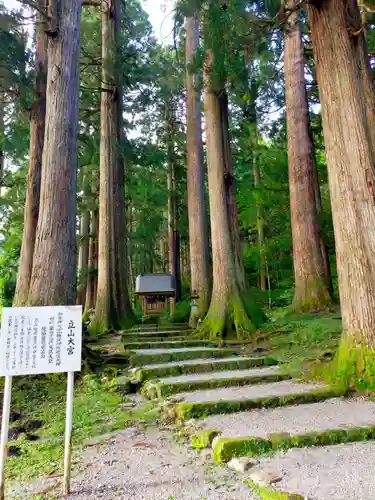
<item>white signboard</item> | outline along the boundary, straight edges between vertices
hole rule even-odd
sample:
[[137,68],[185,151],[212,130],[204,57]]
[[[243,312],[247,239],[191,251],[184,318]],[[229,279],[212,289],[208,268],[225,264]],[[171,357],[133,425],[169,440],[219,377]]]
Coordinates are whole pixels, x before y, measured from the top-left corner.
[[35,307],[3,308],[0,337],[0,376],[12,376],[64,372],[81,371],[82,323],[82,306],[54,306],[52,307]]

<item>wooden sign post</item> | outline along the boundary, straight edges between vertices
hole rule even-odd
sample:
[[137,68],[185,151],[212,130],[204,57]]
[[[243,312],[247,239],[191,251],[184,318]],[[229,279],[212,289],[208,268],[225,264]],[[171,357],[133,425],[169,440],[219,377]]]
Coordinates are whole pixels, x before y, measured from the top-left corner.
[[82,306],[55,306],[57,307],[3,308],[0,336],[0,376],[5,376],[5,383],[0,445],[0,500],[5,500],[5,476],[4,471],[7,452],[8,435],[11,403],[12,381],[13,376],[68,372],[65,441],[64,468],[64,495],[70,494],[71,443],[73,424],[74,372],[81,370],[82,335]]

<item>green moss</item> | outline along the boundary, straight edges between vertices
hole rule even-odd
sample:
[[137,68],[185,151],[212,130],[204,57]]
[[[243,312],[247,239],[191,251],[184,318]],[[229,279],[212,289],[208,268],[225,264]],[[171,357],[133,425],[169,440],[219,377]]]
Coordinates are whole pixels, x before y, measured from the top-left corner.
[[184,403],[176,405],[176,416],[179,421],[182,421],[193,418],[200,418],[215,414],[226,413],[232,413],[259,408],[272,408],[296,404],[316,402],[343,395],[342,390],[335,388],[329,388],[327,389],[320,389],[306,393],[296,394],[292,394],[234,401],[218,401],[190,403]]
[[[224,387],[252,385],[268,382],[267,383],[290,379],[292,377],[288,374],[279,373],[281,374],[272,374],[266,375],[238,377],[232,378],[211,379],[197,380],[190,382],[179,382],[169,383],[157,382],[148,386],[147,390],[143,391],[144,396],[149,398],[162,397],[167,397],[180,392],[186,392],[204,389],[214,389]],[[158,396],[154,396],[156,392]]]
[[267,319],[261,310],[250,295],[242,295],[235,284],[229,297],[218,297],[212,301],[208,312],[198,331],[201,338],[207,338],[213,340],[228,338],[247,339],[253,337],[257,327]]
[[224,349],[207,349],[203,350],[173,352],[142,354],[132,354],[130,357],[130,362],[132,367],[148,364],[166,363],[170,362],[208,358],[222,358],[234,356],[238,353],[234,350]]
[[234,360],[232,359],[227,361],[224,359],[218,362],[206,363],[197,361],[197,364],[181,365],[172,365],[168,366],[143,369],[139,369],[134,375],[134,378],[139,382],[155,378],[171,377],[185,374],[198,373],[207,373],[215,371],[240,370],[260,366],[272,366],[277,365],[278,361],[274,358],[268,356],[266,357],[259,357],[247,358],[237,357],[239,358]]
[[213,457],[216,463],[226,463],[234,457],[247,456],[257,456],[269,452],[271,449],[271,443],[265,439],[252,437],[247,438],[221,438],[217,440],[213,450]]
[[190,442],[190,446],[195,449],[202,449],[209,448],[211,445],[215,437],[219,435],[222,431],[212,430],[201,430],[192,436]]
[[234,457],[243,456],[251,456],[260,455],[271,451],[287,450],[293,448],[300,448],[318,446],[325,446],[343,443],[355,442],[371,440],[375,440],[375,426],[370,426],[366,427],[357,427],[346,429],[333,429],[317,432],[313,432],[297,435],[290,435],[289,433],[269,434],[266,439],[261,439],[252,437],[236,438],[223,438],[219,439],[214,448],[214,457],[217,462],[226,462],[230,460]]
[[328,310],[332,303],[332,299],[327,286],[323,278],[311,278],[307,284],[303,295],[296,291],[293,301],[292,308],[292,312],[311,312]]
[[249,485],[257,496],[262,500],[304,500],[304,497],[298,494],[282,492],[277,491],[270,487],[261,486],[257,485],[251,480],[245,480],[245,484]]
[[345,335],[341,341],[335,358],[326,370],[326,378],[332,383],[342,387],[344,389],[375,390],[375,350],[366,345],[363,337],[352,335]]
[[132,392],[131,389],[132,382],[131,381],[127,376],[121,376],[116,379],[117,388],[117,391],[123,394],[129,394]]

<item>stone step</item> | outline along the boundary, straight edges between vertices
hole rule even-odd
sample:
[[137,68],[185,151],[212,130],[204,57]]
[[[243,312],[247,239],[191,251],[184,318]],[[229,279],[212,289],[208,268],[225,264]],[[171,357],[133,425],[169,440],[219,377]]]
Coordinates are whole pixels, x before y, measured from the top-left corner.
[[287,373],[283,372],[281,368],[277,366],[269,366],[271,367],[244,369],[246,370],[238,370],[182,375],[174,377],[169,377],[154,381],[152,380],[146,383],[142,391],[145,396],[151,399],[154,398],[167,397],[181,392],[194,391],[201,389],[213,389],[223,387],[243,386],[245,385],[262,383],[267,382],[273,382],[290,379],[292,377]]
[[291,491],[305,499],[334,500],[372,500],[375,496],[375,476],[373,466],[375,459],[375,441],[365,441],[318,447],[306,448],[302,449],[298,448],[291,449],[285,452],[278,452],[267,458],[261,458],[257,466],[251,469],[251,473],[265,474],[269,471],[282,479],[271,487],[276,494],[271,498],[279,498],[281,491]]
[[375,438],[375,402],[359,398],[346,399],[342,398],[333,398],[325,401],[278,408],[265,408],[225,415],[213,415],[197,423],[203,429],[191,440],[198,445],[208,436],[218,435],[213,443],[215,459],[219,462],[225,462],[236,456],[249,456],[258,455],[273,450],[284,450],[294,447],[322,446],[344,442],[362,441]]
[[205,347],[185,347],[187,348],[175,349],[139,349],[132,351],[135,353],[130,355],[130,366],[140,366],[148,364],[166,363],[175,361],[196,360],[204,358],[221,358],[232,357],[236,354],[236,350],[225,349]]
[[291,405],[297,403],[318,401],[330,398],[336,395],[338,391],[323,385],[311,383],[303,383],[293,380],[287,380],[274,383],[225,388],[203,390],[191,392],[180,393],[179,396],[183,402],[176,405],[176,416],[178,420],[185,420],[193,418],[200,418],[205,416],[223,413],[233,413],[263,407],[271,407]]
[[125,341],[129,339],[140,341],[152,337],[156,337],[160,338],[169,337],[185,337],[189,335],[193,330],[183,330],[185,331],[177,330],[159,330],[157,331],[133,332],[123,333],[121,337],[122,341]]
[[139,382],[156,378],[182,375],[182,374],[205,373],[210,373],[218,371],[237,370],[250,368],[260,366],[272,366],[278,364],[276,359],[269,357],[246,357],[236,356],[234,357],[221,359],[215,358],[196,360],[178,361],[159,364],[150,364],[142,366],[142,368],[134,368],[131,376]]
[[138,349],[158,349],[173,348],[196,347],[203,347],[207,346],[212,347],[217,347],[216,343],[211,341],[197,340],[185,340],[181,339],[172,341],[167,336],[167,338],[149,342],[145,341],[129,342],[125,342],[124,345],[125,349],[133,350]]
[[187,324],[178,324],[160,325],[154,324],[156,325],[150,325],[145,324],[147,325],[137,325],[128,330],[124,330],[124,333],[133,332],[158,331],[168,331],[173,330],[184,331],[190,329],[189,325]]

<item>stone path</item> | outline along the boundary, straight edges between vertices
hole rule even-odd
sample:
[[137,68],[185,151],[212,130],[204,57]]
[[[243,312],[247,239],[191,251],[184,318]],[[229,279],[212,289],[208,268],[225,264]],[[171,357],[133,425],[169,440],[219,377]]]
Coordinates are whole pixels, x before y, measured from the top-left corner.
[[[304,498],[320,500],[368,499],[375,495],[375,478],[371,496],[367,486],[361,482],[361,468],[371,469],[364,464],[365,456],[364,449],[368,449],[370,456],[375,455],[375,443],[366,441],[375,438],[375,402],[360,398],[347,399],[338,391],[327,386],[293,380],[272,357],[241,355],[240,349],[213,348],[211,344],[193,346],[189,331],[181,326],[177,329],[165,329],[160,336],[158,330],[145,327],[136,336],[137,365],[130,371],[131,377],[143,383],[143,395],[149,398],[168,398],[168,416],[173,415],[179,425],[191,434],[191,445],[198,449],[208,448],[216,462],[233,466],[230,461],[236,457],[242,457],[241,470],[250,456],[257,456],[257,460],[245,465],[251,469],[238,476],[239,483],[250,480],[251,487],[282,493],[282,500]],[[135,331],[123,334],[126,349],[131,349]],[[353,486],[349,486],[350,471],[357,476]],[[160,356],[169,356],[169,362],[160,362]],[[270,451],[274,452],[271,458],[266,458]],[[319,462],[326,463],[326,468],[320,466]],[[350,459],[352,452],[357,461]],[[328,481],[328,469],[332,477]],[[337,474],[341,479],[333,478]]]

